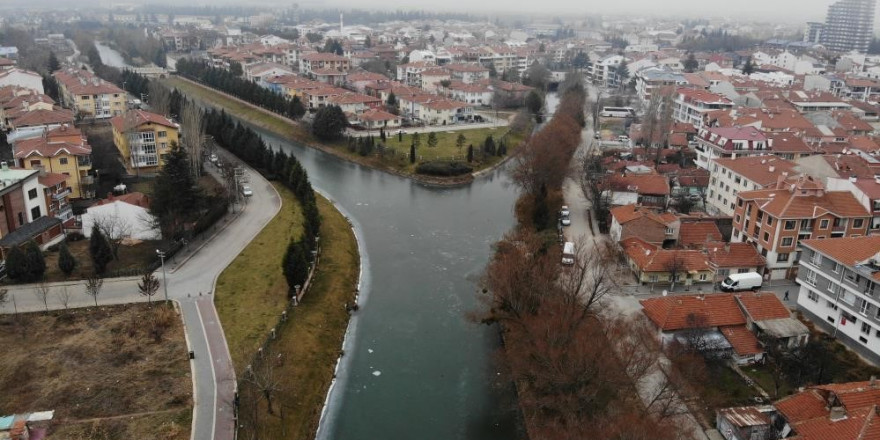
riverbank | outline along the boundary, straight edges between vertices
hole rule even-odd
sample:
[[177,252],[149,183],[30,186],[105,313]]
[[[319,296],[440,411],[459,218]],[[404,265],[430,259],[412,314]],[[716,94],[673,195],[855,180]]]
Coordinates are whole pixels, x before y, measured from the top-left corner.
[[[300,123],[222,92],[186,78],[175,76],[162,81],[166,84],[176,88],[185,95],[198,100],[207,105],[222,109],[258,127],[268,130],[285,138],[294,140],[307,146],[323,151],[341,159],[396,175],[408,178],[423,184],[435,186],[458,186],[472,182],[476,177],[484,175],[505,163],[523,142],[525,138],[524,134],[508,133],[508,129],[497,129],[499,138],[506,138],[507,155],[503,157],[490,156],[471,173],[460,176],[445,177],[417,174],[414,167],[405,156],[408,151],[396,154],[392,157],[382,158],[376,155],[362,156],[355,151],[351,151],[344,142],[329,144],[321,143]],[[430,160],[436,155],[438,160],[445,158],[442,151],[432,151],[427,145],[427,135],[422,135],[420,156]],[[482,139],[473,138],[467,141],[477,149],[482,145]],[[462,130],[466,138],[471,131],[486,135],[485,129]],[[532,130],[528,126],[523,133],[528,133]]]
[[[287,286],[281,266],[288,238],[300,234],[303,219],[298,209],[292,209],[290,203],[297,203],[288,189],[275,185],[284,200],[280,213],[223,273],[218,281],[216,303],[227,337],[236,370],[243,379],[239,385],[241,399],[240,410],[241,425],[256,426],[258,436],[262,438],[311,438],[317,428],[325,396],[334,376],[334,370],[349,318],[345,305],[354,303],[360,264],[358,246],[348,220],[324,197],[316,194],[322,220],[320,237],[321,257],[307,293],[299,305],[288,312],[287,322],[277,328],[276,338],[264,346],[265,367],[257,367],[258,373],[255,378],[249,380],[244,372],[276,324],[287,303]],[[271,412],[263,391],[271,385]]]

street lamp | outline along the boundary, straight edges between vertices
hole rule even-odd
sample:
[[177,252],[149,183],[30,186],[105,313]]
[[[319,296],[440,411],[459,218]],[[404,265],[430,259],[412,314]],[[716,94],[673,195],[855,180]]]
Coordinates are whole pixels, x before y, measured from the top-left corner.
[[156,252],[160,259],[162,269],[163,273],[163,286],[166,305],[169,299],[168,297],[167,282],[166,273],[164,263],[165,253],[157,248]]

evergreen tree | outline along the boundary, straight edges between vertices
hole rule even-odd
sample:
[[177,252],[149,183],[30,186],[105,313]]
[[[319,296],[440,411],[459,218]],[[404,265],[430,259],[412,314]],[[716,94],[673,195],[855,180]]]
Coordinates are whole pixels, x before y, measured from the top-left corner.
[[492,135],[488,135],[484,142],[483,147],[483,151],[485,155],[495,155],[496,149],[495,143]]
[[473,162],[474,158],[474,149],[472,144],[470,145],[469,145],[467,153],[467,162],[469,163]]
[[386,101],[387,106],[392,107],[396,107],[398,103],[395,94],[391,92],[388,97]]
[[66,242],[62,242],[59,249],[58,267],[66,276],[70,276],[76,266],[76,261],[69,249]]
[[9,250],[6,256],[6,265],[7,273],[11,279],[18,281],[24,281],[30,272],[27,257],[24,252],[17,246],[12,246]]
[[743,66],[742,70],[741,70],[743,74],[748,75],[754,73],[754,64],[753,64],[751,56],[749,56]]
[[412,143],[410,149],[410,163],[413,164],[415,163],[416,159],[416,148],[415,143]]
[[347,119],[340,106],[326,106],[319,109],[314,119],[312,126],[312,133],[319,139],[323,141],[334,141],[340,139],[348,125]]
[[385,132],[383,128],[380,128],[380,138],[383,143],[386,141],[386,136]]
[[35,241],[31,240],[26,246],[25,252],[29,271],[28,278],[29,281],[37,281],[43,278],[46,268],[45,258],[39,246]]
[[[198,187],[191,171],[189,156],[186,151],[175,143],[172,143],[171,147],[165,158],[165,162],[154,182],[154,192],[150,205],[151,212],[159,221],[167,237],[177,238],[182,232],[186,223],[195,219],[200,211],[203,197],[201,191]],[[242,145],[243,142],[232,145]]]
[[528,111],[534,115],[538,115],[543,107],[544,103],[544,99],[537,90],[532,90],[526,97],[525,101],[525,105]]
[[414,132],[412,136],[412,143],[415,147],[417,150],[420,146],[420,133],[416,132]]
[[50,75],[51,74],[61,69],[61,65],[55,53],[51,51],[48,59],[47,66]]
[[97,225],[93,225],[91,232],[90,239],[89,250],[94,270],[98,274],[102,274],[105,272],[107,264],[113,259],[112,250],[106,238]]
[[308,276],[309,270],[309,261],[306,247],[301,242],[291,241],[289,244],[282,263],[283,272],[288,284],[289,290],[293,295],[296,285],[303,286]]
[[692,73],[696,71],[699,67],[699,63],[696,59],[694,53],[691,52],[682,63],[683,64],[684,72],[688,73]]
[[456,145],[458,148],[460,154],[462,152],[461,151],[466,141],[466,137],[461,133],[460,132],[456,140]]
[[430,132],[428,136],[427,143],[429,147],[433,148],[437,146],[439,141],[437,136],[435,132]]

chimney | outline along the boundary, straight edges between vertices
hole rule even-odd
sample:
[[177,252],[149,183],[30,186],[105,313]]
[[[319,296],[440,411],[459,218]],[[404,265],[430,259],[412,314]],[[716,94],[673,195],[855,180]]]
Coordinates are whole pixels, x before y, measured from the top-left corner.
[[7,171],[9,170],[9,167],[7,162],[2,162],[2,164],[0,164],[0,170]]
[[877,383],[877,378],[875,375],[871,375],[870,378],[870,384],[871,388],[876,388],[878,384]]
[[[857,181],[857,177],[855,175],[851,175],[853,176],[850,176],[849,181],[852,183],[856,183]],[[876,178],[875,179],[876,181]]]
[[775,172],[775,168],[774,166],[770,166],[769,168],[769,172],[771,173]]
[[831,421],[838,421],[846,419],[847,416],[845,408],[842,406],[835,406],[830,409],[829,417]]

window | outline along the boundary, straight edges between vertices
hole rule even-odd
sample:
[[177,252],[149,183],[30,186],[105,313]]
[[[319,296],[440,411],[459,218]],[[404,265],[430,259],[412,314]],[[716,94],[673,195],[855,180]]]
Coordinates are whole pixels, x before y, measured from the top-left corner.
[[706,281],[707,279],[707,274],[703,273],[702,272],[699,276],[699,280],[702,281]]
[[20,211],[17,215],[18,219],[19,226],[25,225],[24,224],[24,214],[21,212]]
[[769,242],[769,233],[767,232],[765,232],[763,237],[763,241],[765,242]]
[[68,158],[64,157],[60,158],[59,157],[59,161],[60,165],[67,165],[68,163]]
[[160,131],[156,134],[158,134],[158,138],[166,138],[167,136],[167,131]]
[[828,227],[829,221],[826,219],[824,219],[820,221],[820,229],[827,229]]
[[786,220],[785,222],[784,229],[787,230],[794,230],[796,225],[796,221],[792,220]]
[[832,309],[833,310],[838,310],[838,306],[833,302],[830,300],[826,300],[826,305],[827,307]]
[[733,233],[734,238],[739,238],[739,232],[738,230],[734,230]]
[[866,323],[862,323],[861,330],[862,333],[865,334],[869,335],[871,331],[871,329],[870,325]]
[[838,273],[839,273],[841,266],[838,262],[834,262],[834,264],[832,270],[833,272]]
[[813,227],[813,223],[812,219],[805,219],[800,221],[800,228],[803,230],[811,230]]
[[865,300],[862,300],[860,307],[860,313],[863,315],[867,316],[867,312],[869,307],[869,303]]
[[853,224],[853,228],[862,228],[864,224],[864,219],[858,218],[860,219],[854,219]]
[[821,265],[822,259],[822,255],[815,251],[812,251],[812,253],[810,261],[811,263],[817,266]]
[[37,220],[36,219],[41,217],[40,207],[38,206],[31,209],[31,216],[33,220]]
[[654,274],[653,274],[649,276],[649,281],[652,282],[657,282],[658,280],[658,276]]
[[847,281],[853,284],[858,284],[860,280],[860,276],[854,272],[850,270],[846,270],[844,277]]
[[819,297],[817,293],[812,291],[808,291],[808,299],[809,299],[815,303],[818,303],[818,299]]
[[735,217],[735,219],[736,223],[740,223],[741,219],[741,217],[738,213]]
[[670,235],[673,234],[674,234],[674,229],[672,228],[666,228],[666,234]]
[[807,269],[807,273],[805,278],[807,283],[808,283],[813,286],[816,286],[817,275],[814,271]]
[[828,284],[828,289],[831,293],[836,294],[837,294],[839,288],[838,284],[834,281],[829,279]]
[[777,262],[786,262],[789,260],[790,254],[791,253],[781,253],[777,255]]
[[788,247],[792,246],[793,242],[793,237],[786,237],[782,239],[782,246],[784,247]]
[[743,201],[742,199],[738,199],[737,204],[740,207],[744,206],[743,205]]
[[772,226],[773,222],[773,218],[769,216],[768,216],[766,220],[766,224],[769,226]]
[[742,268],[737,270],[737,273],[746,273],[750,272],[750,270],[746,268]]
[[38,190],[35,188],[28,190],[28,199],[31,200],[35,199],[37,196]]
[[42,165],[41,161],[39,160],[31,160],[30,163],[31,167],[34,168],[41,167]]

